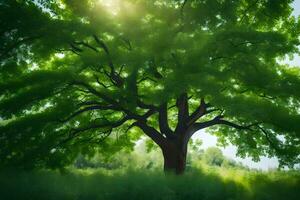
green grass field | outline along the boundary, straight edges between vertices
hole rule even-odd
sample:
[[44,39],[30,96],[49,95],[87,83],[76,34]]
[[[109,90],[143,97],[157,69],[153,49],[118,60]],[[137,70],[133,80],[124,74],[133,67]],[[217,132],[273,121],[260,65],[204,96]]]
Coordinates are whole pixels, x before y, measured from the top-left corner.
[[19,199],[42,200],[40,199],[58,200],[56,199],[72,200],[105,199],[109,200],[124,199],[137,199],[148,200],[152,199],[175,200],[222,200],[226,199],[231,200],[245,200],[249,199],[262,200],[297,200],[300,196],[300,173],[291,171],[287,172],[264,172],[233,169],[228,169],[217,167],[210,167],[208,171],[206,168],[199,169],[195,168],[191,169],[184,175],[179,177],[165,174],[152,170],[106,170],[96,169],[72,170],[62,174],[58,172],[50,171],[26,172],[1,172],[0,179],[1,191],[1,195],[0,199],[6,200]]

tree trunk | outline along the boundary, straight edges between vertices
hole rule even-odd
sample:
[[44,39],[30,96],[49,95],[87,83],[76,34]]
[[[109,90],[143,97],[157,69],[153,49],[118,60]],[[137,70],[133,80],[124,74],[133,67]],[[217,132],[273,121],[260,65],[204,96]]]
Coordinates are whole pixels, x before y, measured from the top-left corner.
[[173,173],[180,175],[178,174],[183,174],[185,170],[186,164],[187,146],[187,142],[169,141],[162,147],[162,149],[164,160],[164,171],[168,173],[170,172]]

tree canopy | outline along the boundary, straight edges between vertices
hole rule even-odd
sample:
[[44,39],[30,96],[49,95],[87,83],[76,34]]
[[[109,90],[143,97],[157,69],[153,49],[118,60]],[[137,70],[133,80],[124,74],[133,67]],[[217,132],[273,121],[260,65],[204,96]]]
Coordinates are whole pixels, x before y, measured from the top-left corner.
[[145,134],[161,147],[165,158],[170,154],[179,154],[176,158],[170,160],[165,165],[172,165],[179,160],[184,163],[188,139],[198,130],[206,128],[219,137],[219,142],[225,145],[229,143],[236,145],[240,156],[252,156],[257,161],[261,155],[278,156],[281,165],[291,165],[299,163],[300,145],[300,72],[299,68],[282,64],[280,60],[299,53],[300,24],[298,19],[292,15],[291,0],[150,0],[84,0],[80,1],[70,0],[3,0],[0,4],[0,118],[0,166],[11,166],[27,168],[40,167],[63,167],[71,163],[80,154],[92,156],[97,151],[112,153],[122,148],[132,148],[137,140]]

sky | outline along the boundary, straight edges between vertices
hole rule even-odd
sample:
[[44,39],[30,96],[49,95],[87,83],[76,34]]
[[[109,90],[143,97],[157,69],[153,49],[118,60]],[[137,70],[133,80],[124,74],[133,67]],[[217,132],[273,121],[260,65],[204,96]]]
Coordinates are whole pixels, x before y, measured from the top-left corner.
[[[233,159],[246,165],[252,168],[264,170],[273,169],[278,167],[278,159],[274,158],[261,157],[261,161],[257,162],[252,161],[252,159],[248,157],[244,159],[240,158],[236,156],[236,152],[237,148],[235,146],[231,145],[224,148],[219,147],[223,152],[224,155],[229,158]],[[201,139],[203,143],[202,145],[202,149],[207,149],[207,148],[212,146],[216,146],[217,141],[216,137],[209,134],[202,130],[194,134],[193,139]],[[292,66],[299,66],[300,68],[300,59],[299,55],[295,55],[295,57],[291,60],[287,59],[283,62],[288,64]],[[294,9],[293,14],[293,15],[298,16],[300,15],[300,0],[294,0],[294,2],[292,5]]]
[[300,0],[294,0],[293,4],[292,5],[294,9],[293,13],[295,16],[299,16],[300,14]]

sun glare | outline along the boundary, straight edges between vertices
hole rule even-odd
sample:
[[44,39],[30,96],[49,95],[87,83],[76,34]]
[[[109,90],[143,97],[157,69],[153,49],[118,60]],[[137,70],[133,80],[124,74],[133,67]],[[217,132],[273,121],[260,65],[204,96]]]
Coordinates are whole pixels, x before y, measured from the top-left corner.
[[120,5],[121,1],[119,0],[99,0],[100,4],[101,4],[105,7],[107,11],[111,12],[113,15],[117,15],[120,10]]
[[98,1],[102,8],[103,8],[109,13],[110,13],[115,16],[120,14],[124,14],[135,13],[137,10],[138,9],[136,5],[129,1],[121,0],[98,0]]

